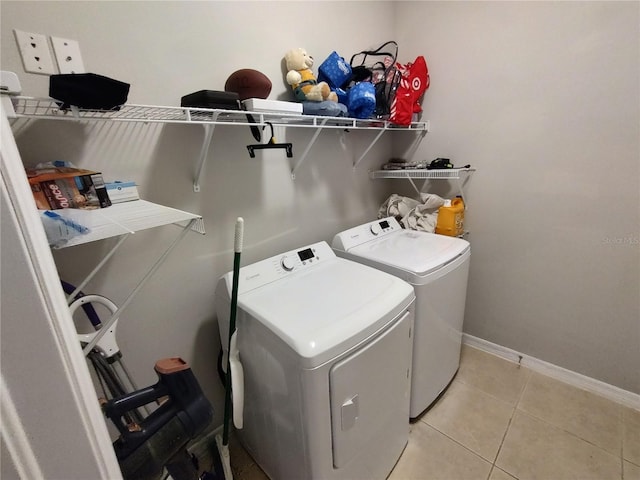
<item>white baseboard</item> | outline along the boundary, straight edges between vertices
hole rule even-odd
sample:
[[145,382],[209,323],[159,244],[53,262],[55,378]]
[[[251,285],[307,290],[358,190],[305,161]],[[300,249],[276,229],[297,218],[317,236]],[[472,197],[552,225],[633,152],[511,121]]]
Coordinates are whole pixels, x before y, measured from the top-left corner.
[[467,334],[463,334],[463,343],[478,349],[521,365],[534,371],[606,398],[630,408],[640,411],[640,395],[622,389],[606,383],[566,369],[502,346]]

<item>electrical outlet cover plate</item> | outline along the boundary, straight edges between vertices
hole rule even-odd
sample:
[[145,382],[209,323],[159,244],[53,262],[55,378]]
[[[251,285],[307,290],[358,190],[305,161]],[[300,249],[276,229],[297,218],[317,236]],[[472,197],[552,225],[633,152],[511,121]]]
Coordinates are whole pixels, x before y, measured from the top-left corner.
[[74,40],[51,36],[51,40],[59,71],[61,74],[78,73],[85,73],[84,66],[80,50],[79,43],[75,40]]
[[15,38],[22,58],[25,71],[29,73],[46,74],[54,74],[55,70],[48,44],[46,36],[41,34],[26,32],[20,30],[14,29]]

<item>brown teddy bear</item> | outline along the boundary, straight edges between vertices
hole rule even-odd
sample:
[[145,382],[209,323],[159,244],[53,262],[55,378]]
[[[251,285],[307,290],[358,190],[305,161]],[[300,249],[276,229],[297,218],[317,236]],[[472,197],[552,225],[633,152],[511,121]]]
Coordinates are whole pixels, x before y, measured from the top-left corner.
[[311,69],[315,60],[302,48],[295,48],[288,51],[285,55],[286,66],[288,71],[286,77],[287,84],[291,85],[297,101],[306,101],[321,102],[327,100],[337,102],[338,100],[336,93],[331,91],[329,85],[325,82],[318,82]]

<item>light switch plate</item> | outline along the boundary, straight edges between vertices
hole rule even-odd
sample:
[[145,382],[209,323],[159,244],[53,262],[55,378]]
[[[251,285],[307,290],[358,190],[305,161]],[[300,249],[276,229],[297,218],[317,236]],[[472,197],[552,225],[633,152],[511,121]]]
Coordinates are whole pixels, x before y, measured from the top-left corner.
[[75,40],[74,40],[51,36],[51,40],[59,71],[62,74],[79,73],[85,73],[85,70],[80,50],[79,43]]

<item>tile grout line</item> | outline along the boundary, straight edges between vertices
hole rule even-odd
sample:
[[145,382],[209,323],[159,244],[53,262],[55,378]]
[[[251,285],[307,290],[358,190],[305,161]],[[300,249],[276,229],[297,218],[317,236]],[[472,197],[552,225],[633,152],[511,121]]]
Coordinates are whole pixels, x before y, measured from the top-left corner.
[[[510,418],[495,456],[492,465],[489,476],[487,480],[489,480],[494,469],[500,467],[496,467],[496,462],[499,455],[504,444],[504,442],[508,433],[521,400],[524,395],[526,389],[532,376],[530,371],[526,381],[522,389],[519,394],[517,399],[513,407],[512,413]],[[515,478],[517,478],[509,472],[502,470]],[[522,368],[520,364],[518,364],[518,369]]]
[[434,426],[421,419],[419,421],[424,423],[428,427],[434,430],[453,442],[457,445],[463,448],[477,457],[483,461],[491,465],[491,462],[475,451],[456,440],[446,433],[440,430]]
[[533,413],[524,410],[519,411],[524,415],[543,423],[572,437],[578,440],[594,447],[611,456],[615,457],[616,454],[609,451],[601,446],[588,439],[583,438],[578,434],[554,423],[548,419],[539,416]]
[[[525,388],[528,383],[531,376],[531,371],[529,371],[529,375],[514,405],[513,410],[506,429],[495,457],[493,461],[484,457],[469,447],[461,443],[457,440],[428,422],[425,418],[419,418],[418,421],[446,437],[457,445],[463,448],[480,459],[490,464],[490,468],[487,479],[489,480],[494,469],[496,460],[501,448],[511,423],[516,408],[519,403]],[[461,380],[457,380],[467,387],[502,403],[507,403],[504,399],[497,397]],[[517,480],[517,476],[505,471],[505,472]]]
[[[583,438],[579,435],[558,425],[555,424],[547,419],[537,416],[529,412],[523,410],[521,412],[522,414],[545,424],[550,427],[570,436],[577,440],[585,443],[599,450],[605,454],[611,456],[615,458],[615,454],[609,451],[587,439]],[[624,480],[624,463],[625,461],[621,454],[620,463],[621,461],[621,480]]]
[[[583,437],[579,434],[555,423],[551,420],[523,409],[519,411],[524,415],[528,416],[565,433],[573,437],[598,449],[607,454],[615,457],[616,454],[608,450],[602,446],[589,439]],[[627,407],[623,404],[576,386],[561,379],[555,378],[539,372],[530,369],[530,374],[526,384],[527,386],[534,374],[554,380],[570,387],[577,388],[586,392],[589,394],[594,395],[609,401],[616,405],[618,409],[618,415],[617,417],[622,429],[624,429],[624,423],[622,419],[623,411]],[[621,459],[623,465],[624,460],[622,444],[624,435],[624,430],[620,430],[620,448],[619,452]],[[518,406],[524,394],[524,388],[522,394],[518,400]]]

